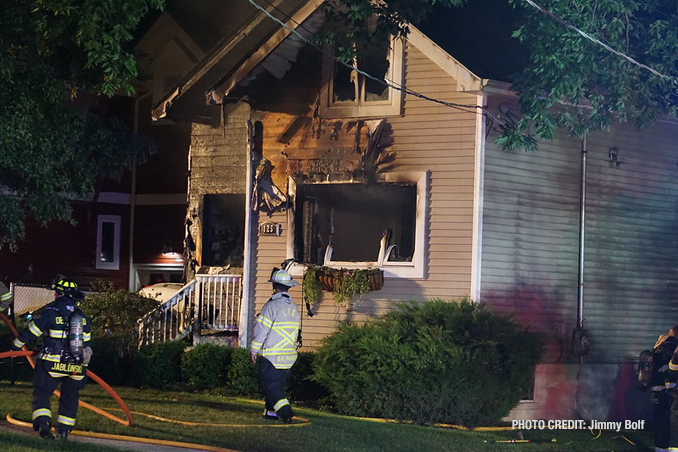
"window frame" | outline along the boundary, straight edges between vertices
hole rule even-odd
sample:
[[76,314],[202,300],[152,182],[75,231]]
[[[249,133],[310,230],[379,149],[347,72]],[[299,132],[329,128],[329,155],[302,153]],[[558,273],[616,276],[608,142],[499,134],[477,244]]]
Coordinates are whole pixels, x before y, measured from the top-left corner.
[[[402,112],[402,104],[403,94],[401,90],[389,86],[389,99],[384,101],[372,101],[361,103],[360,99],[352,101],[333,102],[334,68],[337,63],[331,50],[323,53],[322,70],[322,84],[320,102],[321,116],[328,119],[349,117],[356,118],[392,116],[400,116]],[[403,86],[404,47],[402,39],[393,37],[389,49],[389,72],[386,78],[390,84],[401,87]]]
[[[121,234],[121,215],[98,215],[97,220],[97,237],[95,261],[95,268],[101,270],[120,270],[120,256]],[[103,223],[111,223],[114,225],[113,238],[113,262],[101,262],[101,254],[103,247]]]
[[[372,262],[358,262],[325,260],[324,265],[331,268],[363,269],[378,268],[384,271],[384,276],[389,277],[415,279],[425,279],[425,251],[427,247],[428,196],[430,183],[430,171],[418,171],[414,172],[397,172],[378,175],[377,183],[410,183],[416,186],[415,229],[415,239],[413,256],[411,262],[387,261],[385,250],[380,250],[380,259]],[[299,182],[291,176],[288,180],[288,190],[291,200],[291,208],[287,210],[287,235],[286,258],[294,260],[295,218],[297,185],[303,185],[303,182]],[[288,269],[293,276],[302,277],[306,265],[302,263],[295,263]],[[334,180],[331,184],[361,183],[349,179],[344,180]]]

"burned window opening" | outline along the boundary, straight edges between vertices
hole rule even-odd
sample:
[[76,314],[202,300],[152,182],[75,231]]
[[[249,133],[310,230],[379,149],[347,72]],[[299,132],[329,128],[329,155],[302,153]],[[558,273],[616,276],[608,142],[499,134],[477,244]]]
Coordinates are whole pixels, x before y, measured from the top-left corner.
[[345,183],[347,184],[310,184],[297,186],[295,225],[295,259],[319,265],[331,262],[412,262],[415,244],[417,189],[416,184],[374,184],[370,185]]
[[245,208],[245,194],[220,194],[218,195],[205,195],[203,209],[203,239],[202,264],[206,266],[243,267]]
[[[393,38],[384,44],[375,43],[360,51],[356,57],[349,61],[347,65],[338,63],[329,50],[323,57],[322,87],[319,106],[321,115],[324,119],[354,117],[380,117],[401,115],[403,93],[392,86],[403,86],[403,39]],[[349,47],[351,43],[347,43],[342,47]]]
[[[334,64],[333,85],[333,102],[355,102],[360,105],[366,102],[389,101],[389,90],[386,83],[390,74],[389,48],[384,46],[380,48],[370,48],[362,55],[353,60],[353,68],[340,64]],[[365,76],[357,71],[369,74],[376,79],[373,79]]]

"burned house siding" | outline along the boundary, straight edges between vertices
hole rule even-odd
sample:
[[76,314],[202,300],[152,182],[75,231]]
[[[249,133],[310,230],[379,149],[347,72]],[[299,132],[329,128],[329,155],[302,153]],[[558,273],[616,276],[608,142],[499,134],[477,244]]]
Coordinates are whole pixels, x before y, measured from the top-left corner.
[[[394,143],[391,149],[397,153],[393,172],[430,172],[430,192],[426,194],[429,210],[425,277],[421,279],[387,278],[382,290],[364,295],[355,310],[347,312],[346,308],[335,304],[331,293],[326,293],[313,318],[303,315],[303,330],[304,348],[311,349],[318,345],[318,341],[334,331],[338,322],[348,320],[361,321],[391,309],[394,301],[415,300],[436,297],[452,300],[469,295],[471,279],[472,227],[476,117],[473,113],[464,112],[408,95],[405,99],[403,116],[386,118],[392,127]],[[295,121],[290,115],[256,113],[256,119],[262,121],[264,133],[264,154],[285,177],[273,177],[280,187],[289,173],[314,167],[331,173],[351,170],[357,156],[352,151],[354,135],[349,120],[321,124],[323,134],[318,138],[310,134],[299,133],[287,140],[279,140]],[[405,61],[407,87],[428,96],[451,102],[475,105],[476,97],[458,92],[453,79],[414,47],[407,45]],[[261,213],[258,222],[273,221],[283,224],[283,237],[258,236],[256,261],[255,312],[259,311],[272,292],[268,280],[272,266],[279,266],[286,254],[286,235],[290,230],[285,213],[277,213],[270,217]],[[332,140],[326,140],[333,124],[341,122],[341,132]],[[301,289],[295,288],[290,292],[301,308]],[[311,117],[295,120],[312,130]]]
[[193,251],[189,248],[191,264],[189,263],[189,280],[193,271],[202,264],[204,222],[203,201],[205,195],[220,194],[244,194],[246,185],[246,171],[248,140],[247,123],[250,111],[246,104],[239,104],[231,107],[223,126],[213,127],[197,123],[192,126],[189,160],[190,164],[188,219],[191,223],[188,232],[187,242],[194,242]]
[[[678,132],[678,126],[663,123],[644,133],[630,127],[616,128],[610,133],[596,133],[588,137],[583,318],[594,345],[585,359],[587,363],[619,363],[635,359],[641,350],[652,346],[657,335],[665,332],[674,322],[678,279],[676,275],[675,200],[678,193],[678,175],[675,145],[670,138]],[[548,333],[551,340],[546,362],[571,362],[579,359],[570,353],[571,336],[577,320],[579,194],[581,141],[560,135],[551,142],[542,142],[536,152],[503,152],[494,145],[495,131],[487,139],[484,215],[482,301],[514,314],[525,324]],[[618,150],[617,163],[610,161],[610,148]]]

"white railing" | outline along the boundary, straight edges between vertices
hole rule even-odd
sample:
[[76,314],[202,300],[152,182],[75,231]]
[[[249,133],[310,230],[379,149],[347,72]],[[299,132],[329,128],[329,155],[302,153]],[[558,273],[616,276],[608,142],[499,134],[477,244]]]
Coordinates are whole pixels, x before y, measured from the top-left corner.
[[199,323],[202,329],[225,331],[237,331],[239,327],[239,317],[240,303],[242,295],[242,276],[238,275],[200,275],[196,276],[201,297],[201,306]]
[[196,281],[194,280],[187,284],[171,298],[157,307],[157,308],[138,320],[139,328],[139,346],[151,343],[160,342],[164,342],[182,339],[193,330],[193,321],[195,314],[194,306],[196,293]]
[[[242,277],[238,275],[197,275],[195,279],[186,285],[170,299],[159,306],[153,311],[138,320],[139,328],[139,345],[182,339],[193,331],[194,337],[199,338],[201,330],[234,331],[239,330],[239,315],[242,293]],[[199,325],[196,331],[195,325]]]

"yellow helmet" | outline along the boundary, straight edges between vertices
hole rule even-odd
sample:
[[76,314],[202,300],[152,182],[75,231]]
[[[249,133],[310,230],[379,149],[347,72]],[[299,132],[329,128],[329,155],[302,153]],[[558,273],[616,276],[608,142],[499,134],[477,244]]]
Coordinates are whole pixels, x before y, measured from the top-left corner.
[[51,287],[57,294],[62,295],[73,294],[71,293],[79,292],[77,284],[73,281],[66,278],[58,278],[52,285]]

